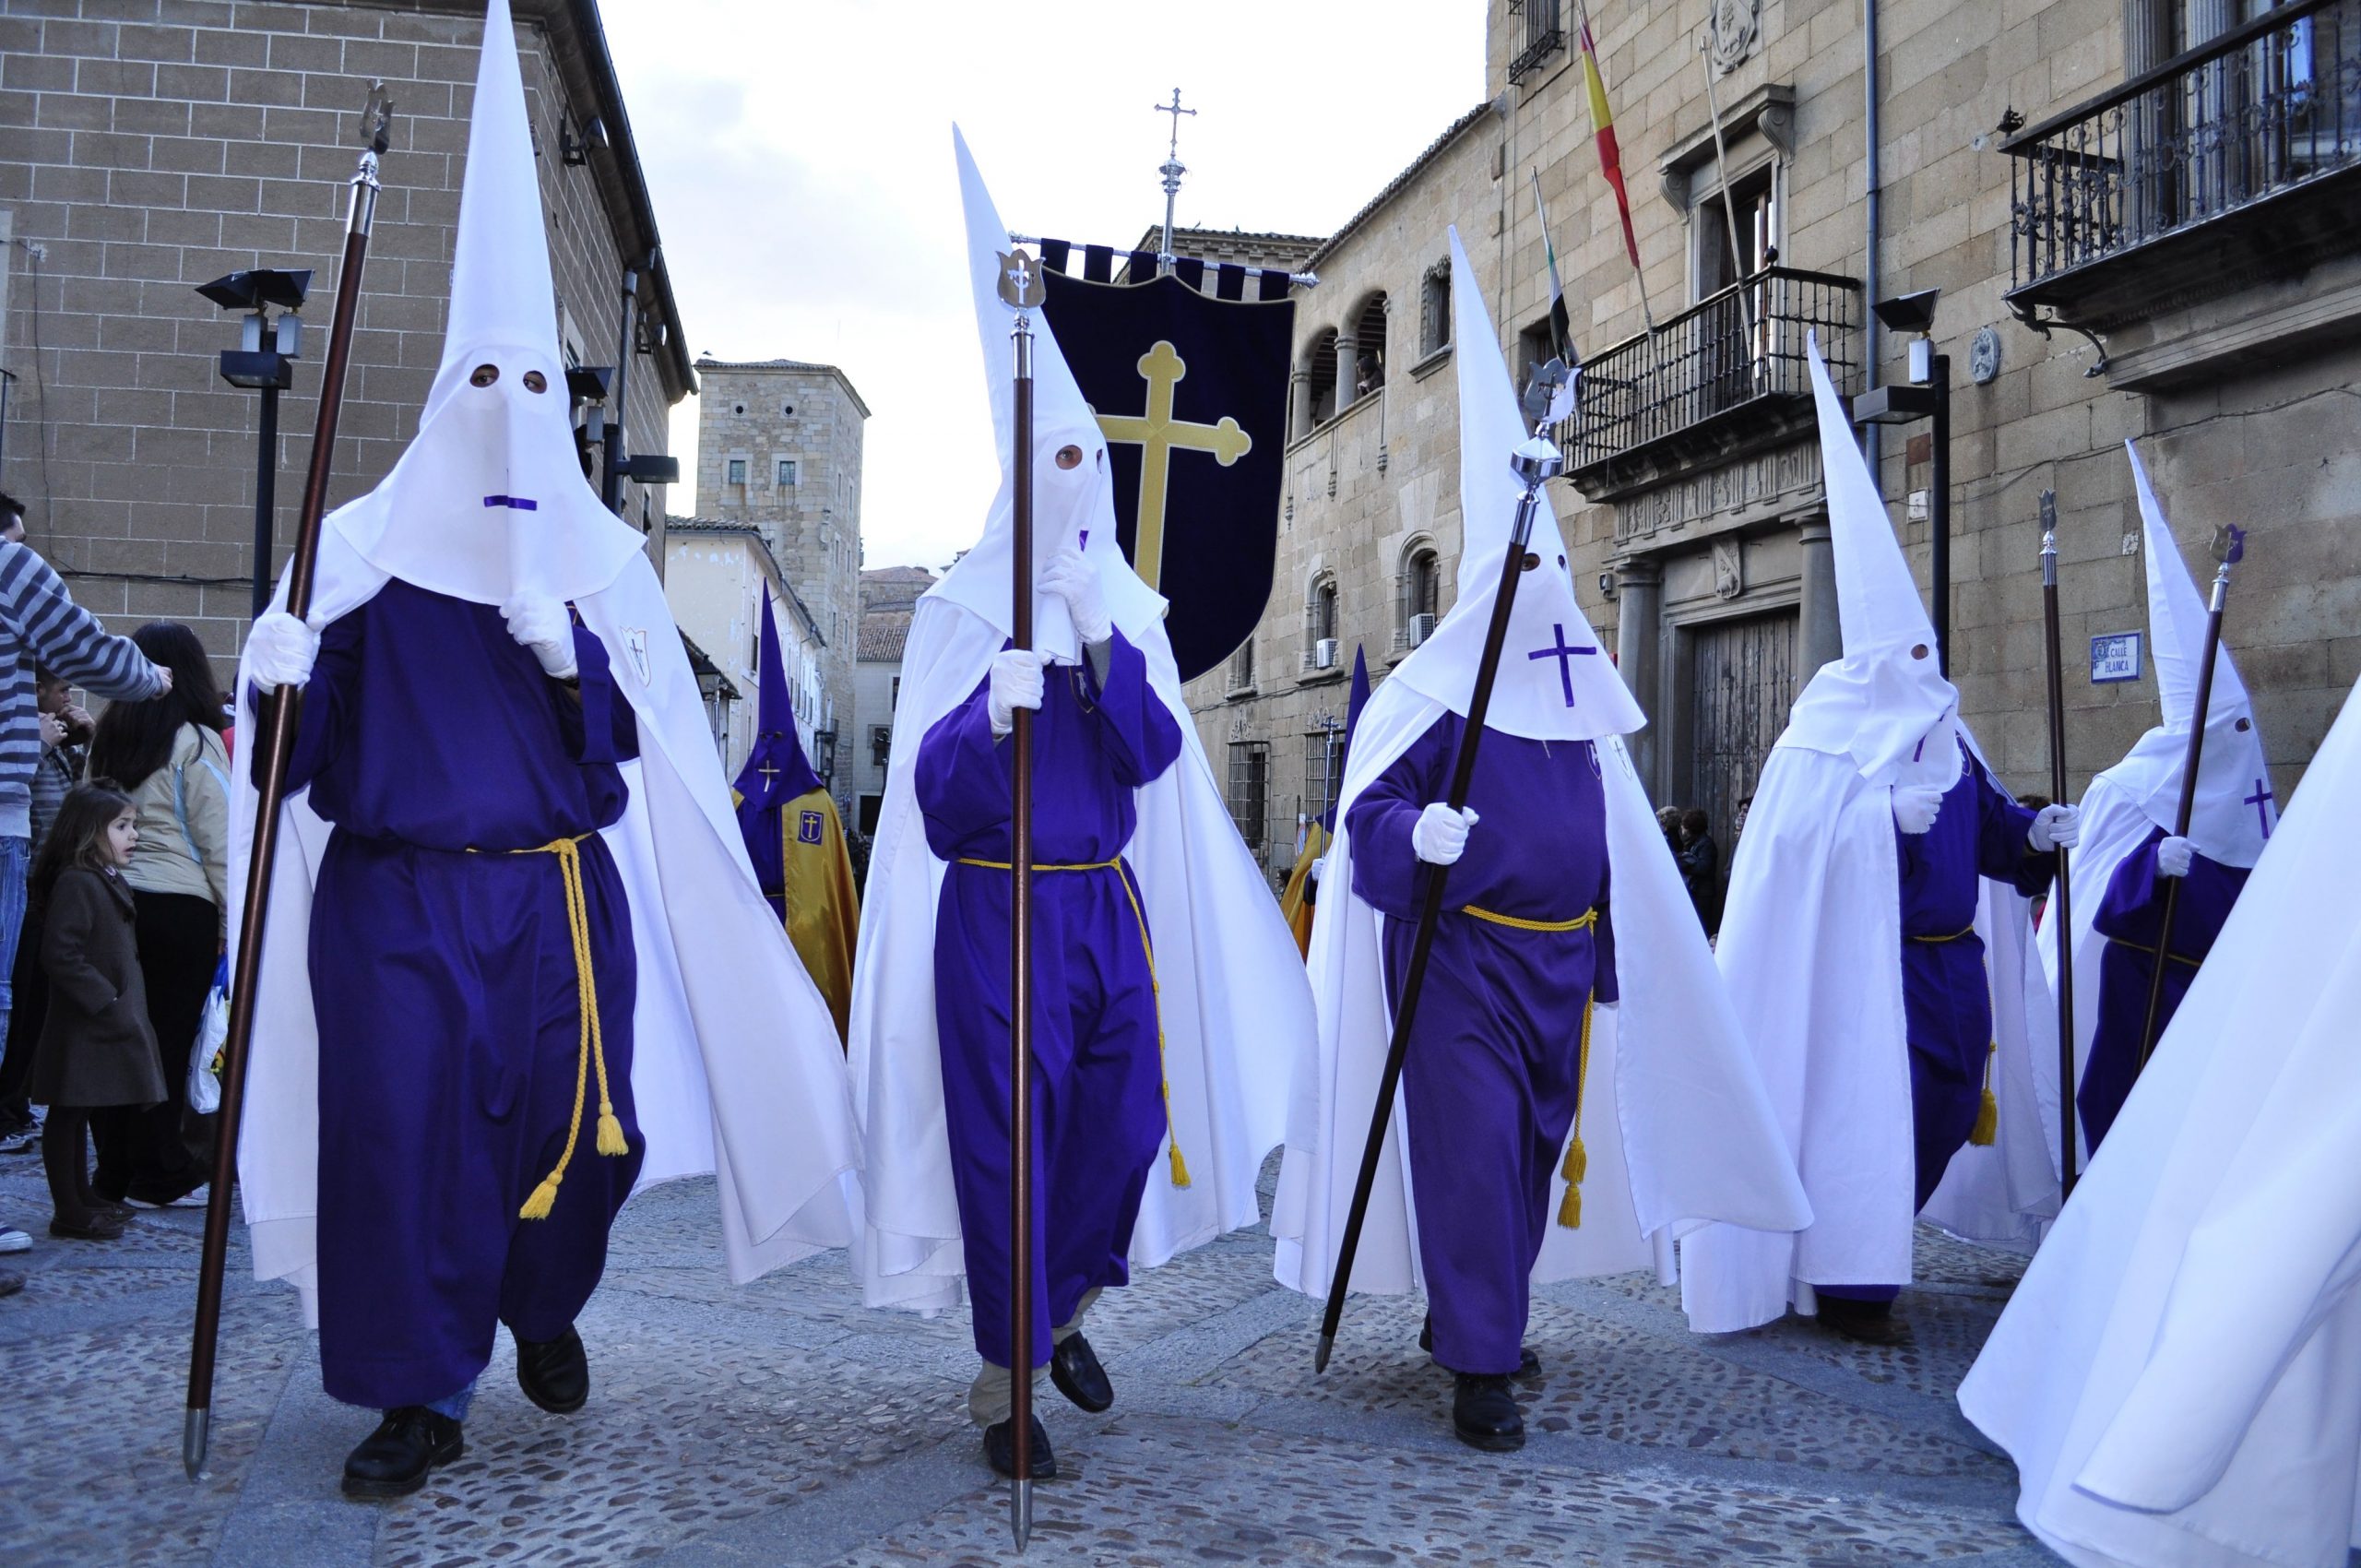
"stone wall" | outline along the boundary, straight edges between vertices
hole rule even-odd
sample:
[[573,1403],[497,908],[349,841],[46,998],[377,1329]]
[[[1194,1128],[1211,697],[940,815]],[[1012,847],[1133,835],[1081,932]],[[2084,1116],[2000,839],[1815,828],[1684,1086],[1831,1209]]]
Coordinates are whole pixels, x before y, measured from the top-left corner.
[[[15,220],[3,358],[15,382],[0,485],[30,504],[29,540],[65,573],[79,600],[108,616],[188,620],[219,656],[234,650],[251,600],[258,396],[219,381],[218,351],[237,345],[237,321],[192,291],[219,275],[255,266],[315,269],[293,390],[281,398],[277,540],[281,555],[291,545],[309,453],[362,102],[371,79],[384,78],[397,105],[340,423],[331,505],[364,492],[385,475],[411,435],[439,358],[481,23],[480,8],[442,0],[409,4],[233,4],[206,0],[0,0],[0,208]],[[610,151],[577,168],[559,161],[560,130],[599,112],[572,100],[551,25],[571,30],[570,8],[526,2],[517,32],[550,233],[564,347],[588,364],[614,362],[624,245],[640,246]],[[664,351],[634,358],[626,424],[646,451],[663,450],[668,409],[687,387]],[[663,517],[662,493],[626,485],[625,515],[644,526]]]

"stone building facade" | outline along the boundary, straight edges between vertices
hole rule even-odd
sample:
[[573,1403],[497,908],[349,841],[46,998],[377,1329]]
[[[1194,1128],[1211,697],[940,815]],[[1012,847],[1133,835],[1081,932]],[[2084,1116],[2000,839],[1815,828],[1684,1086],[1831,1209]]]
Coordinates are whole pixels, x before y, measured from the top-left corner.
[[822,752],[842,745],[843,724],[853,712],[854,654],[860,611],[862,454],[867,406],[840,368],[786,360],[726,362],[706,358],[696,362],[701,384],[696,480],[700,516],[756,527],[816,623],[822,644],[824,710],[818,722],[821,732],[838,738],[819,743]]
[[[219,656],[233,652],[249,612],[255,567],[258,396],[219,380],[218,352],[238,345],[239,323],[193,290],[243,267],[314,268],[303,353],[280,406],[275,553],[290,549],[309,451],[362,103],[372,80],[384,79],[397,107],[341,416],[331,505],[374,487],[413,435],[440,350],[483,11],[478,0],[0,0],[0,235],[7,236],[0,367],[11,374],[0,486],[30,505],[29,540],[65,574],[80,601],[110,616],[187,620]],[[549,228],[564,353],[576,367],[616,365],[624,267],[658,255],[644,279],[620,422],[640,451],[663,452],[669,408],[695,386],[659,250],[659,236],[593,0],[516,0],[517,36]],[[653,532],[664,517],[661,488],[624,483],[623,515]]]
[[[1652,719],[1634,749],[1658,802],[1705,806],[1724,835],[1804,680],[1841,645],[1802,342],[1816,333],[1848,396],[1909,381],[1909,332],[1877,327],[1873,303],[1938,288],[1930,346],[1945,355],[1952,429],[1947,508],[1937,506],[1928,423],[1874,426],[1882,487],[1922,586],[1930,580],[1934,516],[1950,513],[1950,664],[1967,719],[2004,778],[2023,791],[2048,786],[2037,522],[2042,492],[2057,495],[2071,787],[2117,758],[2156,715],[2153,680],[2094,681],[2089,639],[2145,626],[2136,505],[2122,442],[2136,438],[2183,546],[2200,571],[2220,524],[2253,529],[2226,620],[2285,798],[2361,668],[2361,458],[2350,439],[2352,391],[2361,377],[2361,246],[2347,220],[2361,160],[2361,4],[2332,0],[2238,9],[2213,0],[2072,0],[1969,6],[1908,0],[1601,0],[1591,6],[1643,268],[1635,276],[1595,146],[1568,0],[1489,0],[1489,100],[1458,122],[1311,258],[1320,287],[1299,294],[1294,418],[1276,588],[1251,652],[1190,688],[1208,750],[1232,758],[1232,809],[1266,859],[1283,859],[1299,814],[1322,807],[1328,731],[1357,644],[1380,676],[1451,599],[1458,547],[1456,420],[1442,231],[1457,223],[1518,369],[1543,345],[1549,291],[1533,186],[1538,176],[1584,368],[1584,404],[1555,495],[1581,600]],[[1864,61],[1873,59],[1878,132],[1869,137]]]

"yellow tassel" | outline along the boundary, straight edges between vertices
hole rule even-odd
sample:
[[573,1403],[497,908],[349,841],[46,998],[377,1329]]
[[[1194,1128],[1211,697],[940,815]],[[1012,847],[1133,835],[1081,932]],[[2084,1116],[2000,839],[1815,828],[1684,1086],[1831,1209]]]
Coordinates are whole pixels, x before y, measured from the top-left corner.
[[1580,1188],[1570,1183],[1567,1188],[1558,1214],[1558,1223],[1560,1227],[1571,1229],[1579,1229],[1582,1217],[1582,1203]]
[[603,1156],[618,1157],[627,1155],[629,1149],[618,1118],[610,1107],[603,1107],[599,1119],[596,1144],[597,1152]]
[[1176,1188],[1185,1189],[1191,1186],[1191,1179],[1185,1161],[1176,1142],[1169,1146],[1169,1158],[1171,1184]]
[[1578,1134],[1570,1143],[1562,1165],[1562,1174],[1569,1183],[1579,1184],[1586,1175],[1587,1162],[1586,1148]]
[[552,1211],[558,1190],[558,1178],[553,1174],[541,1182],[520,1209],[519,1218],[529,1220],[547,1218]]
[[1998,1113],[1997,1099],[1993,1091],[1987,1087],[1982,1091],[1980,1108],[1968,1141],[1974,1146],[1991,1146],[1997,1140]]

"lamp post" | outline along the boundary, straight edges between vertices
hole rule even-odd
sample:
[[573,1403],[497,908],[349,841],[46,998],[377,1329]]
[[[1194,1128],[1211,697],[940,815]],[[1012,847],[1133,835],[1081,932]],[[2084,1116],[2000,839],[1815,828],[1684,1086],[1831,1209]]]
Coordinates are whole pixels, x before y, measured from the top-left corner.
[[1918,334],[1908,342],[1908,384],[1873,387],[1854,401],[1853,419],[1859,424],[1909,424],[1923,419],[1931,421],[1930,569],[1931,617],[1936,636],[1939,669],[1948,676],[1951,612],[1950,444],[1950,359],[1935,351],[1930,334],[1940,290],[1932,289],[1879,301],[1873,308],[1880,323],[1895,332]]
[[[279,393],[291,386],[291,363],[301,354],[302,325],[298,315],[313,279],[313,271],[256,268],[233,272],[197,288],[201,296],[226,310],[244,312],[239,348],[221,351],[219,374],[230,385],[260,392],[255,510],[253,612],[257,618],[267,611],[272,595],[272,564],[275,549],[275,481],[278,465],[278,408]],[[275,320],[269,313],[273,305],[280,308]]]

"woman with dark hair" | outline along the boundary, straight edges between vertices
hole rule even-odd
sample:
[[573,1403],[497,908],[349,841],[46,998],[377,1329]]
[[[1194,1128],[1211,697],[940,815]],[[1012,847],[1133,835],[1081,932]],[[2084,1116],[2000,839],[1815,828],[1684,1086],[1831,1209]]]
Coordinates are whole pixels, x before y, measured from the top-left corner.
[[1710,833],[1710,818],[1703,810],[1692,807],[1682,813],[1679,826],[1679,847],[1676,854],[1688,894],[1709,937],[1717,933],[1721,914],[1721,886],[1718,848]]
[[226,943],[229,761],[221,732],[227,728],[223,700],[208,655],[191,627],[161,621],[140,627],[132,637],[153,662],[171,671],[173,686],[159,698],[110,705],[99,721],[89,760],[91,776],[113,779],[135,802],[139,840],[124,878],[135,894],[137,950],[169,1097],[151,1109],[110,1109],[92,1119],[99,1157],[92,1188],[102,1197],[161,1207],[181,1200],[208,1181],[213,1121],[187,1113],[187,1065],[208,992]]

